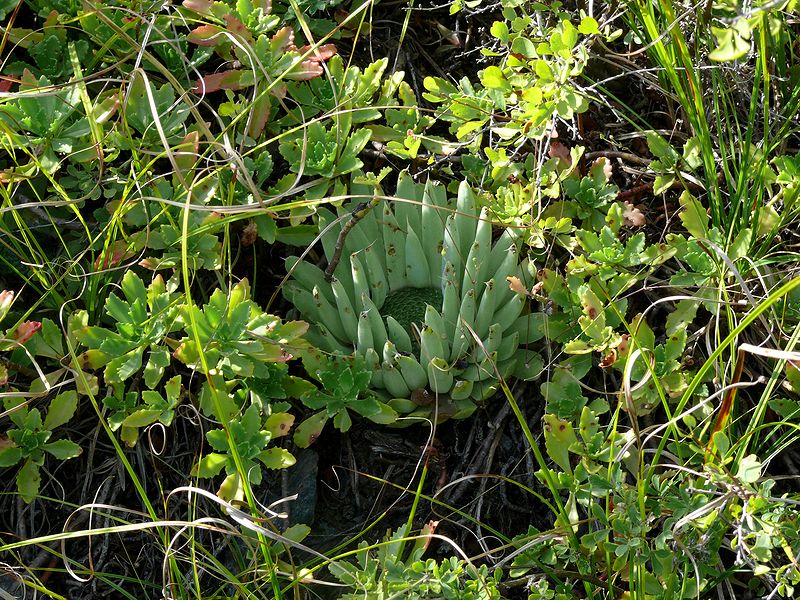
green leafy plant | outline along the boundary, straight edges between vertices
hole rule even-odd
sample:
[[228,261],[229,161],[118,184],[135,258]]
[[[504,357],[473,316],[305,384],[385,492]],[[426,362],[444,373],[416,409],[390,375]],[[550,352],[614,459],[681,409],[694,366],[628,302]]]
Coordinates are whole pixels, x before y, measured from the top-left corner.
[[350,429],[352,422],[349,411],[352,411],[374,422],[387,424],[394,422],[397,417],[396,411],[367,391],[373,373],[366,367],[363,357],[356,355],[349,357],[337,355],[327,355],[314,350],[304,353],[303,359],[305,370],[321,383],[322,390],[312,386],[300,396],[301,402],[310,409],[319,411],[306,419],[297,428],[294,435],[294,441],[300,447],[307,447],[318,437],[328,420],[332,418],[335,427],[344,433]]
[[[487,67],[479,73],[480,85],[463,79],[454,85],[438,77],[426,77],[424,84],[427,91],[423,95],[428,101],[443,105],[436,117],[452,123],[450,130],[460,140],[474,138],[476,147],[480,147],[480,132],[487,127],[504,145],[517,145],[521,139],[541,139],[552,131],[553,116],[568,120],[588,109],[587,97],[573,82],[582,74],[589,57],[586,39],[601,33],[597,20],[584,14],[577,28],[567,14],[554,9],[551,16],[546,9],[535,19],[521,7],[507,6],[502,13],[506,20],[493,22],[491,33],[499,42],[503,52],[482,49],[485,55],[502,57],[502,64]],[[546,17],[554,17],[555,23],[541,26]]]
[[[294,418],[286,413],[275,412],[269,414],[265,420],[258,406],[252,403],[242,415],[232,420],[227,430],[215,429],[208,432],[205,437],[214,451],[203,456],[193,470],[193,474],[202,478],[215,477],[224,468],[227,475],[216,493],[223,499],[240,501],[244,500],[243,473],[251,484],[257,485],[261,483],[262,477],[261,465],[271,469],[287,468],[295,463],[294,457],[285,449],[267,446],[273,439],[286,434]],[[234,456],[232,446],[234,446],[240,465]]]
[[[795,518],[793,505],[771,496],[775,481],[762,477],[762,464],[755,455],[748,455],[727,470],[708,463],[700,472],[678,468],[659,470],[640,466],[633,432],[623,434],[600,424],[601,415],[609,410],[606,402],[598,399],[583,408],[579,418],[563,420],[553,415],[544,415],[547,454],[558,467],[558,489],[569,494],[570,523],[560,523],[580,534],[577,549],[561,536],[553,536],[532,527],[526,534],[515,537],[512,543],[518,550],[509,574],[514,579],[570,564],[579,578],[605,580],[603,587],[648,597],[693,598],[713,590],[719,582],[719,572],[728,548],[734,548],[738,561],[758,575],[777,573],[779,593],[790,593],[798,581],[798,570],[783,561],[797,551],[789,546],[785,526]],[[571,591],[558,578],[541,577],[535,589],[541,598],[569,598]],[[723,462],[732,462],[731,446],[720,441]],[[756,578],[748,583],[751,590],[764,590]],[[702,458],[703,449],[695,445],[694,461]],[[628,478],[630,472],[639,473],[637,482]],[[777,515],[789,520],[778,526]],[[577,528],[588,519],[589,527]],[[773,550],[781,547],[781,559]],[[546,479],[542,470],[536,476]]]
[[68,391],[57,395],[49,402],[47,412],[43,420],[40,410],[36,408],[29,409],[24,399],[19,396],[7,396],[4,400],[4,407],[15,427],[8,429],[0,439],[0,467],[10,467],[22,462],[16,478],[17,488],[23,500],[31,503],[38,495],[41,479],[39,470],[44,464],[46,453],[59,460],[75,458],[81,454],[80,446],[67,438],[53,439],[54,430],[70,421],[78,408],[78,394],[74,391]]
[[[318,175],[329,179],[350,173],[362,167],[364,163],[357,157],[369,140],[371,133],[369,129],[360,129],[349,134],[349,127],[342,129],[334,125],[329,129],[319,122],[314,121],[304,130],[283,138],[279,147],[281,154],[290,164],[292,171],[309,175]],[[342,143],[342,139],[346,139],[346,143]]]
[[[81,363],[97,367],[103,366],[105,383],[110,385],[122,383],[140,370],[144,364],[145,352],[149,350],[144,382],[151,390],[158,384],[169,361],[169,354],[164,342],[165,337],[181,327],[178,315],[180,307],[178,294],[174,292],[173,281],[169,288],[163,278],[158,274],[147,288],[141,278],[132,271],[128,271],[123,278],[120,288],[126,300],[111,292],[105,303],[105,312],[114,322],[115,331],[104,327],[84,325],[75,331],[76,338],[89,349],[82,354]],[[75,315],[73,323],[88,323],[88,315],[84,310]]]
[[[518,237],[507,229],[494,244],[487,209],[480,210],[474,193],[465,182],[460,186],[457,201],[452,202],[440,186],[415,184],[408,175],[400,175],[395,203],[381,202],[350,228],[341,248],[345,259],[333,268],[330,283],[319,268],[292,257],[286,262],[294,277],[284,288],[284,293],[313,324],[311,340],[324,350],[348,354],[354,351],[363,358],[372,375],[371,383],[399,413],[428,414],[432,408],[414,392],[427,390],[439,395],[438,416],[462,418],[474,412],[475,404],[490,397],[497,389],[497,375],[530,378],[540,373],[541,360],[536,353],[518,350],[520,345],[541,336],[534,317],[523,314],[526,298],[510,291],[506,278],[520,275]],[[326,231],[321,239],[329,262],[335,254],[340,226]],[[330,211],[319,210],[321,231],[337,219]],[[350,190],[358,196],[372,196],[368,187],[355,184]]]
[[[114,390],[114,394],[104,398],[104,404],[110,411],[108,419],[109,425],[112,431],[120,430],[120,438],[130,446],[134,446],[138,440],[139,434],[139,429],[158,422],[168,427],[172,423],[176,408],[182,400],[181,391],[181,377],[177,374],[164,384],[164,395],[155,390],[144,390],[140,394],[134,391],[126,392],[120,385]],[[169,360],[168,356],[160,360],[166,363],[157,367],[162,369],[168,365]],[[154,358],[151,354],[151,364]]]
[[174,356],[189,367],[209,373],[213,370],[228,378],[270,378],[269,364],[288,360],[292,357],[287,352],[287,345],[295,343],[297,348],[301,347],[298,338],[306,331],[307,325],[301,322],[281,323],[279,318],[264,312],[249,298],[249,282],[245,280],[236,284],[227,295],[220,288],[214,292],[206,305],[201,308],[194,305],[182,305],[181,310],[183,323],[191,325],[191,329],[177,346]]
[[334,45],[326,45],[316,49],[316,53],[304,58],[311,47],[297,48],[294,43],[295,36],[293,28],[283,27],[270,37],[266,34],[274,29],[282,22],[279,16],[271,13],[272,2],[264,1],[229,4],[207,0],[183,0],[184,7],[208,19],[209,23],[197,27],[190,32],[187,39],[194,44],[213,47],[216,53],[227,60],[235,56],[246,69],[233,69],[206,76],[196,86],[196,91],[213,91],[219,89],[239,89],[255,84],[257,69],[264,69],[275,77],[302,80],[315,78],[324,73],[320,63],[336,53]]
[[486,565],[476,567],[465,561],[454,557],[440,561],[422,558],[431,538],[427,537],[433,528],[428,524],[411,547],[405,552],[404,547],[408,540],[404,528],[400,528],[375,547],[362,542],[354,564],[338,561],[330,565],[330,572],[342,583],[354,591],[339,595],[340,600],[368,599],[373,600],[387,600],[399,594],[414,600],[445,598],[456,600],[489,600],[502,598],[498,587],[500,572],[490,574]]
[[74,153],[86,150],[90,147],[89,134],[91,129],[87,118],[79,112],[80,95],[77,87],[67,88],[55,95],[46,94],[46,89],[52,83],[44,76],[37,78],[30,72],[26,70],[21,77],[20,96],[3,103],[0,112],[0,121],[3,125],[5,139],[17,148],[24,149],[35,147],[40,147],[37,162],[46,173],[54,173],[60,166],[59,154]]
[[168,83],[156,88],[142,73],[134,76],[129,88],[124,110],[125,124],[134,130],[123,139],[133,140],[145,147],[161,144],[161,134],[165,136],[168,142],[176,142],[186,134],[183,125],[189,115],[189,107],[176,98],[175,89]]

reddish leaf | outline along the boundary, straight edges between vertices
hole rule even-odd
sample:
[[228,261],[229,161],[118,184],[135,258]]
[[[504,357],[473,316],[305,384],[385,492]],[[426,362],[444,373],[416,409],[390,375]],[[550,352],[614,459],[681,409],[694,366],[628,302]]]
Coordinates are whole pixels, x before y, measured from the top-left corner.
[[26,68],[23,70],[23,74],[20,80],[20,91],[25,91],[38,88],[39,86],[38,79],[34,76],[32,72]]
[[611,367],[616,361],[618,357],[617,350],[615,349],[611,349],[605,354],[604,354],[599,364],[600,368],[605,369]]
[[183,5],[186,8],[201,14],[207,15],[211,15],[211,8],[213,4],[213,0],[184,0]]
[[108,248],[95,260],[94,267],[97,271],[104,269],[110,268],[119,264],[124,260],[133,256],[134,252],[128,247],[128,243],[124,240],[119,240]]
[[595,178],[602,172],[603,177],[607,180],[611,179],[613,172],[612,162],[606,157],[598,157],[592,164],[590,168],[590,176]]
[[509,285],[509,289],[513,292],[520,295],[526,296],[530,296],[531,294],[527,289],[523,283],[518,277],[513,276],[509,276],[505,278]]
[[0,77],[0,93],[9,92],[14,82],[12,79],[5,77]]
[[140,266],[146,269],[155,271],[161,269],[161,261],[157,259],[153,258],[146,258],[138,262],[139,266]]
[[261,8],[264,14],[267,15],[271,13],[272,5],[272,0],[255,0],[252,7],[256,9]]
[[286,97],[288,89],[285,83],[281,82],[273,87],[271,91],[271,95],[281,100],[282,100]]
[[322,75],[323,69],[318,62],[311,60],[305,60],[295,69],[286,75],[286,78],[291,80],[302,81],[313,79]]
[[252,41],[252,36],[244,24],[234,15],[228,14],[224,18],[229,32],[245,40]]
[[257,240],[258,234],[258,230],[257,226],[255,222],[251,220],[248,223],[240,233],[240,245],[243,247],[248,247],[252,245]]
[[283,27],[274,34],[270,41],[270,50],[275,51],[284,52],[288,50],[295,50],[294,41],[294,31],[289,27]]
[[0,294],[0,320],[7,313],[13,303],[15,292],[11,290],[3,290]]
[[461,47],[461,41],[458,34],[454,31],[451,30],[437,21],[434,21],[436,27],[443,39],[447,41],[452,45],[456,47]]
[[43,323],[36,321],[26,321],[19,325],[12,335],[12,339],[13,339],[23,344],[29,340],[41,329]]
[[271,111],[271,104],[269,96],[263,94],[253,103],[252,113],[249,125],[248,134],[251,138],[256,139],[263,131],[269,118]]
[[201,46],[215,46],[228,41],[221,28],[214,25],[203,25],[197,27],[188,34],[187,39],[191,42]]
[[[328,59],[337,54],[337,50],[334,44],[326,44],[317,48],[315,52],[310,56],[308,60],[313,60],[317,62],[327,61]],[[308,52],[312,46],[307,45],[297,50],[302,54]]]
[[224,89],[231,90],[239,90],[250,85],[242,82],[243,75],[247,72],[239,70],[230,70],[222,72],[206,75],[197,82],[192,90],[197,94],[210,93]]

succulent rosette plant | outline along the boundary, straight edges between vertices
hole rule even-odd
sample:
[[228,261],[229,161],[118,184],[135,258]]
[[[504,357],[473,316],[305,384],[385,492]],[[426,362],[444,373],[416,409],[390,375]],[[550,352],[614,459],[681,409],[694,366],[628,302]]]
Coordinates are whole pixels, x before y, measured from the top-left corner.
[[[527,297],[510,289],[507,277],[524,278],[525,265],[520,263],[519,234],[505,228],[493,243],[493,228],[486,209],[479,209],[477,197],[466,182],[460,185],[456,199],[449,198],[444,187],[431,181],[423,185],[415,182],[404,172],[398,180],[396,195],[391,202],[383,199],[347,232],[340,260],[329,282],[320,268],[296,257],[286,259],[291,278],[284,287],[284,294],[312,325],[307,338],[325,351],[361,355],[372,372],[371,386],[400,414],[431,414],[433,398],[437,400],[436,408],[439,418],[464,418],[498,390],[499,377],[533,378],[541,372],[542,361],[536,352],[520,346],[542,337],[536,316],[526,313]],[[337,214],[323,208],[317,214],[323,249],[329,263],[334,255],[340,232],[350,219],[349,213],[366,198],[371,200],[379,189],[354,182],[350,189],[356,200]]]

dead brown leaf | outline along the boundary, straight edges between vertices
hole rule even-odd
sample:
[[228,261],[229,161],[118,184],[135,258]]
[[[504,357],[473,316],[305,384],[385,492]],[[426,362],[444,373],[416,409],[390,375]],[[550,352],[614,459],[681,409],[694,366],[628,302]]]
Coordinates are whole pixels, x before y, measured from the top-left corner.
[[627,227],[635,227],[637,228],[642,227],[646,224],[646,220],[645,216],[639,208],[635,207],[632,203],[625,201],[623,205],[625,209],[623,213],[624,220]]
[[518,294],[526,296],[531,296],[531,292],[529,292],[525,286],[519,278],[515,276],[507,276],[506,279],[509,285],[510,290]]

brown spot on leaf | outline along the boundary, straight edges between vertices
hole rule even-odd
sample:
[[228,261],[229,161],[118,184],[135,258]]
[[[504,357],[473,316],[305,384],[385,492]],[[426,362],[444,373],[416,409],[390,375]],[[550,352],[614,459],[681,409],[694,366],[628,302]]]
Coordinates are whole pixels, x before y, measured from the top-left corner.
[[618,356],[616,349],[610,349],[602,358],[599,364],[600,367],[604,369],[611,367],[616,361]]
[[433,396],[427,389],[422,388],[412,391],[410,400],[419,406],[427,406],[431,404],[434,400]]
[[630,336],[629,334],[624,334],[621,336],[622,340],[617,347],[618,352],[621,354],[626,354],[629,348]]

